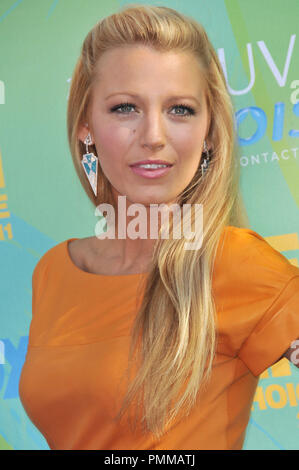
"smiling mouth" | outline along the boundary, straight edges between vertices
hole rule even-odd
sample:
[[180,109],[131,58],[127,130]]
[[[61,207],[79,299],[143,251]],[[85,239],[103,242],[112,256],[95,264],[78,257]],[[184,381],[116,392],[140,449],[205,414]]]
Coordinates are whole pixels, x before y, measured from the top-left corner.
[[167,164],[137,164],[133,165],[130,165],[136,168],[141,168],[149,170],[153,170],[162,168],[166,168],[171,166],[173,165]]
[[153,178],[158,178],[168,174],[170,171],[173,165],[158,166],[157,168],[153,168],[153,166],[149,165],[151,166],[150,168],[146,168],[147,165],[133,165],[135,166],[130,166],[132,170],[137,176],[150,179]]

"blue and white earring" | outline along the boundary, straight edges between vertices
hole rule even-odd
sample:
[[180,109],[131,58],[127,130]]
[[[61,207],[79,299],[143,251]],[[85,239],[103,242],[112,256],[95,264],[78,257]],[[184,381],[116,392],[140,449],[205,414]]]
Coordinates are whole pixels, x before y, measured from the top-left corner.
[[92,145],[92,141],[90,133],[89,132],[84,142],[86,146],[86,154],[84,154],[82,159],[81,162],[85,173],[88,179],[94,193],[96,197],[97,195],[97,185],[98,161],[98,157],[94,155],[94,153],[89,152],[88,147],[88,145]]
[[202,176],[204,176],[209,166],[210,161],[210,157],[206,142],[204,139],[204,152],[205,156],[204,157],[202,165],[201,163]]

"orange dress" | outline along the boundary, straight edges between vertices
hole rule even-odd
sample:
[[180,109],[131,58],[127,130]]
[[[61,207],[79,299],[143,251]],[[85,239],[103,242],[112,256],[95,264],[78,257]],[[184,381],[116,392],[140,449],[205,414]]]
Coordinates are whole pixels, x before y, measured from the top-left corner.
[[69,255],[68,244],[73,238],[63,241],[46,252],[37,263],[33,273],[33,312],[30,326],[28,348],[19,383],[19,396],[29,418],[44,436],[51,449],[159,450],[241,449],[250,415],[252,403],[260,373],[276,362],[290,346],[291,342],[299,337],[299,270],[255,232],[249,229],[227,226],[224,230],[218,248],[213,277],[213,293],[216,305],[218,341],[211,379],[208,387],[188,416],[174,421],[159,441],[150,433],[144,434],[138,429],[132,431],[124,418],[120,423],[114,420],[125,392],[124,383],[121,379],[126,367],[130,341],[130,329],[133,323],[140,284],[146,274],[120,275],[116,276],[87,273],[75,265]]

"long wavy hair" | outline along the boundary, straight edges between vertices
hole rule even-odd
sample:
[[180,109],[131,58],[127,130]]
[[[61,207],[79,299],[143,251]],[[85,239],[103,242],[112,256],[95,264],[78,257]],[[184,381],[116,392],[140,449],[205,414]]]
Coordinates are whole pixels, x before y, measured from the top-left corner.
[[[201,168],[202,156],[196,174],[177,199],[177,204],[203,204],[203,236],[200,250],[184,250],[185,239],[163,239],[159,236],[155,246],[141,301],[133,324],[127,372],[128,386],[122,405],[115,419],[120,419],[126,411],[134,410],[133,427],[141,423],[143,432],[151,432],[159,439],[174,419],[188,415],[199,398],[199,392],[206,388],[210,380],[217,341],[217,319],[212,287],[213,268],[220,238],[226,226],[249,227],[249,222],[239,187],[240,167],[233,108],[222,69],[215,51],[202,25],[193,19],[167,7],[130,4],[95,24],[84,40],[81,52],[72,76],[67,113],[68,138],[74,165],[83,187],[93,204],[110,203],[117,209],[111,190],[111,184],[102,171],[98,171],[98,196],[94,195],[84,174],[80,162],[86,146],[78,139],[78,127],[88,121],[91,98],[92,86],[96,78],[95,67],[103,52],[117,47],[135,44],[143,44],[162,52],[192,52],[199,62],[206,85],[206,95],[211,119],[207,137],[212,144],[210,152],[211,161],[207,172],[203,176]],[[134,363],[136,368],[133,380],[129,380]],[[193,225],[195,214],[191,210],[190,217]],[[95,145],[91,150],[97,155]]]

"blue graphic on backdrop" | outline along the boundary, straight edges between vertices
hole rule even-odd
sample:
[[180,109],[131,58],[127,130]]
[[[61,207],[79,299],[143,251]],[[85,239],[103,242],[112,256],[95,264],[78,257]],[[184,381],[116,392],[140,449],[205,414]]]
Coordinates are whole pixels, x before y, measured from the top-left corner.
[[[238,128],[243,121],[250,116],[256,121],[257,129],[253,135],[247,138],[238,137],[239,145],[244,146],[252,145],[260,140],[264,135],[267,129],[267,116],[265,112],[261,107],[251,106],[240,109],[236,112],[235,116]],[[283,137],[284,123],[285,105],[282,101],[274,104],[273,132],[271,137],[275,141],[280,141]],[[299,130],[291,129],[288,133],[289,136],[293,138],[299,137]],[[293,113],[299,117],[299,102],[293,105]]]

